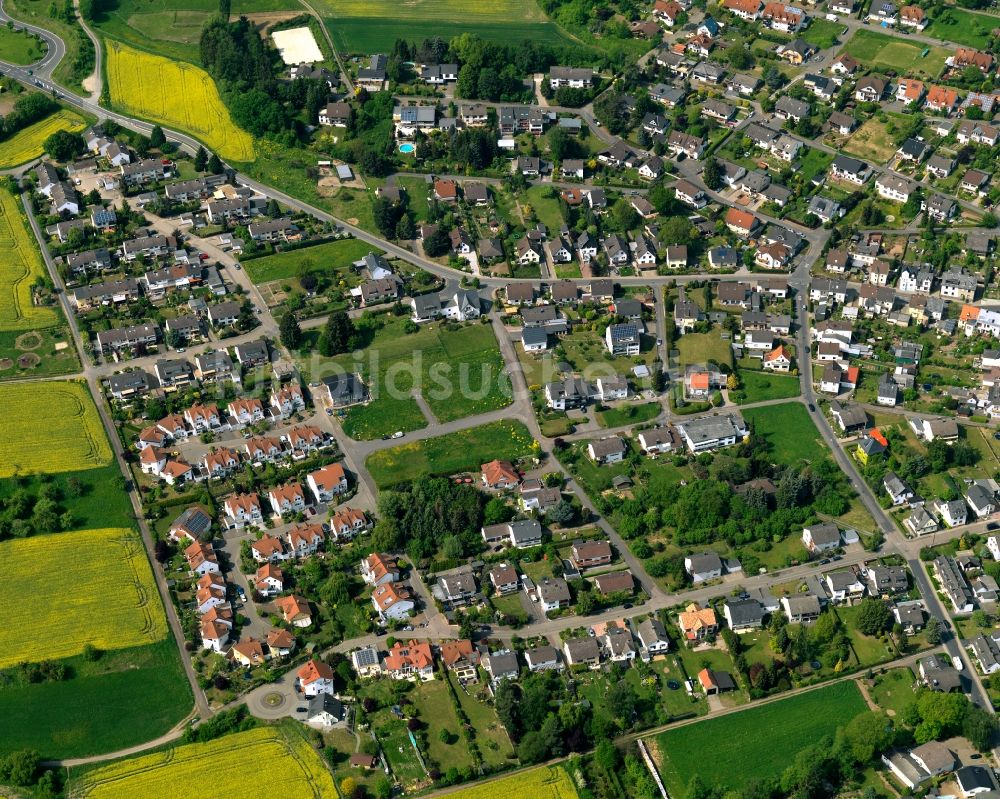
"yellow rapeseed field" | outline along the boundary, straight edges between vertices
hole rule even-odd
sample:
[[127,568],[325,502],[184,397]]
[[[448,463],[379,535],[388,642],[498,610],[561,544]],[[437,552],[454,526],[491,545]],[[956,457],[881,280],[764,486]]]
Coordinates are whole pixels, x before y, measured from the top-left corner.
[[118,42],[107,42],[108,59],[107,70],[112,103],[127,112],[195,136],[224,159],[248,163],[255,156],[252,136],[236,126],[221,99],[214,82],[206,72],[196,66],[133,49]]
[[68,109],[62,109],[23,129],[4,141],[0,149],[0,169],[7,169],[24,164],[43,155],[43,143],[52,134],[61,130],[72,132],[82,131],[86,126],[86,121],[78,114]]
[[112,452],[93,401],[84,385],[79,382],[51,382],[0,384],[0,408],[4,409],[7,419],[18,421],[0,424],[0,479],[17,473],[78,471],[103,466],[111,462]]
[[[32,302],[32,287],[37,277],[46,275],[46,269],[42,258],[23,217],[19,199],[4,189],[0,189],[0,331],[19,331],[51,327],[59,322],[59,314],[54,308],[34,306]],[[0,456],[0,472],[4,465]],[[6,141],[0,151],[5,152]]]
[[155,754],[140,757],[97,769],[86,774],[78,784],[70,786],[70,794],[78,799],[174,799],[196,796],[200,799],[244,799],[257,793],[284,799],[324,799],[337,796],[333,780],[317,753],[296,731],[278,727],[266,727],[226,736],[209,742],[184,745]]
[[578,794],[572,780],[567,772],[559,766],[550,766],[527,771],[502,779],[462,789],[447,795],[446,799],[494,799],[494,797],[531,797],[535,799],[578,799]]
[[0,542],[0,582],[4,587],[5,624],[0,625],[0,667],[7,667],[23,661],[63,658],[79,654],[88,642],[99,649],[110,650],[155,643],[167,635],[165,615],[149,563],[138,534],[124,529],[103,529],[37,536]]

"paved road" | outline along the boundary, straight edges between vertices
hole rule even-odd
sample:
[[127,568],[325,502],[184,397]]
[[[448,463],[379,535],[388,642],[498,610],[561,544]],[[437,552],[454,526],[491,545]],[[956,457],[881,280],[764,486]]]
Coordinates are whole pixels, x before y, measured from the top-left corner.
[[25,76],[28,82],[32,82],[31,76],[26,74],[28,69],[40,78],[50,78],[54,69],[65,55],[66,49],[65,44],[61,38],[47,30],[9,16],[4,9],[3,0],[0,0],[0,23],[6,24],[11,21],[16,27],[25,29],[37,35],[44,41],[48,48],[46,53],[41,60],[20,70]]

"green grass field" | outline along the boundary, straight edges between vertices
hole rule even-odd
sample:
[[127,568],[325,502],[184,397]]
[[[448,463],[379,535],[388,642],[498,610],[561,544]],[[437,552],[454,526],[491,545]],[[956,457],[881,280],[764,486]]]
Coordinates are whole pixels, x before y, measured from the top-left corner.
[[613,428],[629,424],[639,424],[655,418],[663,412],[663,406],[656,401],[642,404],[628,404],[615,408],[611,408],[597,414],[598,423],[604,427]]
[[24,686],[4,686],[0,693],[0,754],[19,749],[35,749],[46,759],[79,757],[118,750],[156,738],[169,730],[189,712],[193,701],[173,639],[169,637],[158,644],[106,653],[96,662],[87,662],[82,656],[64,660],[73,675],[69,680]]
[[675,345],[679,353],[679,363],[682,367],[691,364],[703,364],[710,362],[732,366],[733,358],[730,342],[723,341],[719,332],[714,330],[708,333],[687,333],[681,336],[676,340]]
[[128,528],[134,524],[134,517],[131,506],[121,486],[121,474],[117,464],[113,463],[103,467],[41,476],[35,473],[17,478],[0,479],[0,499],[5,499],[20,489],[35,497],[41,484],[52,485],[57,491],[59,505],[66,508],[73,518],[72,530],[95,529],[104,526]]
[[[386,326],[377,331],[371,344],[357,353],[349,353],[330,359],[339,369],[361,373],[369,387],[372,400],[367,406],[349,409],[345,419],[344,428],[353,438],[372,439],[401,430],[405,432],[425,426],[426,422],[411,394],[419,390],[438,421],[446,422],[505,407],[511,400],[509,381],[492,328],[485,325],[470,325],[451,330],[439,323],[422,325],[416,333],[406,334],[403,330],[405,319],[385,316]],[[329,362],[324,361],[317,368],[322,371]]]
[[801,34],[804,40],[820,49],[828,49],[834,46],[838,41],[838,37],[843,27],[842,23],[817,18],[813,18],[806,29]]
[[[29,350],[25,349],[21,331],[7,330],[0,330],[0,379],[32,377],[45,377],[63,375],[77,372],[80,368],[79,358],[67,326],[60,321],[59,325],[37,330],[38,338],[29,341],[33,348]],[[39,355],[39,360],[22,361],[20,357],[29,352]],[[55,349],[56,344],[67,344],[59,350]],[[34,341],[41,341],[39,347],[34,347]]]
[[745,420],[754,425],[756,433],[763,436],[771,445],[771,457],[777,463],[783,465],[792,465],[802,460],[810,461],[826,453],[826,448],[806,409],[802,404],[790,402],[764,407],[746,409],[743,414]]
[[800,392],[800,385],[798,377],[746,370],[741,370],[740,377],[743,391],[746,396],[745,403],[751,403],[775,399],[789,398],[799,396]]
[[495,459],[515,460],[533,453],[535,449],[535,443],[526,427],[519,421],[505,420],[434,438],[397,446],[374,453],[367,460],[366,464],[377,485],[382,488],[427,475],[447,475],[459,472],[478,470],[482,463]]
[[995,18],[957,8],[946,7],[933,16],[924,34],[931,37],[983,50],[987,50],[991,40],[991,30],[997,27]]
[[[832,736],[837,727],[865,711],[867,707],[856,685],[848,681],[722,717],[698,722],[665,732],[654,738],[661,760],[661,775],[670,796],[682,796],[691,778],[697,773],[708,783],[735,789],[754,779],[778,777],[791,762],[797,752],[827,736]],[[710,752],[712,765],[706,769],[706,754]]]
[[[935,78],[941,73],[949,53],[945,48],[932,46],[928,48],[919,43],[905,41],[895,37],[866,30],[858,30],[842,51],[853,56],[866,66],[878,69],[890,70],[916,77]],[[924,49],[929,49],[927,56],[922,56]]]
[[[203,26],[218,10],[218,3],[213,0],[119,0],[108,8],[103,9],[95,24],[99,31],[109,37],[158,54],[199,64],[198,45]],[[294,0],[235,0],[232,4],[232,20],[244,14],[302,9]]]
[[93,47],[78,24],[69,24],[62,19],[53,17],[49,10],[53,7],[50,0],[6,0],[4,9],[11,17],[46,29],[54,33],[62,39],[66,46],[66,53],[53,72],[53,79],[60,84],[76,91],[86,93],[80,83],[83,77],[75,74],[75,63],[83,50],[93,51]]
[[16,30],[3,26],[0,30],[0,60],[20,65],[26,65],[31,64],[40,59],[47,51],[46,45],[39,39],[23,30]]
[[[452,682],[461,707],[475,732],[475,739],[485,762],[493,766],[500,766],[505,764],[509,755],[513,755],[513,748],[506,732],[492,706],[476,698],[474,689],[471,695],[467,694],[459,685],[453,673],[449,673],[448,679]],[[504,598],[517,602],[516,610],[521,613],[521,607],[517,596]]]
[[355,239],[343,239],[315,246],[278,253],[242,262],[242,266],[253,281],[258,284],[271,281],[289,279],[313,271],[321,271],[325,272],[346,270],[354,262],[376,249],[370,245]]
[[326,24],[338,49],[350,53],[369,53],[389,50],[398,37],[417,42],[425,38],[439,36],[446,41],[455,36],[466,33],[506,43],[527,39],[540,43],[569,44],[574,40],[545,17],[538,5],[532,0],[498,0],[488,3],[463,4],[457,0],[417,0],[403,4],[387,0],[320,0],[317,4],[318,10],[330,12]]

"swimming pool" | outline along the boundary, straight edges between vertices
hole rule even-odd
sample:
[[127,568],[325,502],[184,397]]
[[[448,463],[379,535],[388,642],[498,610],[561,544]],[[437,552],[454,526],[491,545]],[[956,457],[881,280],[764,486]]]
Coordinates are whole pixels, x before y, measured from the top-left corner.
[[400,153],[407,154],[411,154],[415,152],[415,145],[411,143],[401,143],[398,148]]

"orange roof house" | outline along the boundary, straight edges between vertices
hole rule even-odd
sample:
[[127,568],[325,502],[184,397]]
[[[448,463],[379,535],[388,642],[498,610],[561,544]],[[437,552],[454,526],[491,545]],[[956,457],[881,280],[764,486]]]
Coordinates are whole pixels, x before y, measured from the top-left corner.
[[723,0],[722,7],[745,19],[755,19],[760,12],[762,5],[761,0]]
[[993,64],[993,56],[971,48],[958,48],[954,54],[952,62],[954,66],[961,68],[969,66],[975,66],[985,73],[989,72],[992,68]]
[[744,235],[748,235],[755,229],[757,222],[756,217],[750,212],[734,208],[730,208],[725,217],[725,222],[728,228],[734,232]]
[[696,372],[691,374],[690,379],[690,385],[692,390],[707,391],[710,387],[710,375],[706,372]]
[[308,686],[320,680],[333,680],[333,670],[329,665],[314,658],[308,661],[301,667],[297,670],[297,676],[300,683],[303,687]]
[[718,623],[715,611],[711,608],[702,608],[696,603],[691,603],[678,615],[678,623],[682,633],[688,640],[697,640],[713,634],[718,630]]
[[311,623],[311,613],[308,601],[300,596],[292,595],[278,598],[275,602],[275,606],[281,613],[284,620],[298,627],[308,627]]
[[868,435],[884,447],[888,447],[888,441],[878,428],[872,428],[868,431]]
[[928,92],[925,105],[931,110],[945,110],[950,111],[954,109],[958,102],[958,92],[954,89],[942,86],[932,86]]
[[252,666],[264,663],[266,658],[264,652],[261,642],[253,638],[249,638],[248,640],[239,642],[232,647],[231,654],[232,658],[244,666]]
[[384,660],[385,668],[389,675],[397,679],[410,679],[418,676],[422,679],[433,679],[433,657],[429,643],[411,640],[405,644],[397,641]]
[[472,645],[472,641],[467,638],[464,638],[459,641],[447,641],[441,645],[441,660],[449,669],[461,660],[472,660],[472,654],[475,650]]
[[780,345],[764,356],[764,360],[767,362],[777,361],[783,358],[789,360],[790,358],[784,345]]
[[444,201],[454,201],[457,197],[458,188],[455,181],[445,179],[441,179],[434,182],[434,192],[436,199]]
[[520,483],[520,476],[509,461],[494,460],[481,465],[482,477],[483,481],[486,486],[492,488],[500,488],[509,487]]
[[980,308],[969,304],[964,304],[961,310],[959,320],[961,322],[973,322],[977,320],[980,314]]
[[909,79],[900,80],[899,85],[902,90],[902,97],[897,90],[897,98],[905,100],[907,104],[918,101],[924,92],[924,85],[921,81]]

